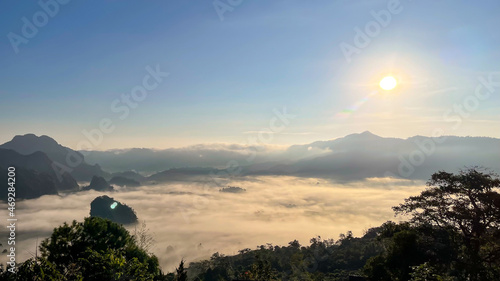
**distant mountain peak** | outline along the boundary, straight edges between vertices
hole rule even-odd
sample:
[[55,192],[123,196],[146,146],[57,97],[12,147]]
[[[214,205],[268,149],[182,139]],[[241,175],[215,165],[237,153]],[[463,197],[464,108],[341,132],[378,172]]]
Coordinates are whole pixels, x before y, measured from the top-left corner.
[[57,141],[50,137],[45,135],[38,136],[34,134],[30,133],[23,135],[17,135],[10,141],[6,143],[24,145],[31,145],[35,144],[39,145],[41,144],[47,146],[59,146],[59,144]]
[[38,136],[36,136],[36,135],[32,133],[28,133],[28,134],[23,135],[19,135],[13,136],[15,137],[12,139],[24,138],[22,137],[27,138],[38,138]]
[[367,136],[375,136],[379,137],[378,136],[374,134],[369,131],[365,131],[361,133],[358,135]]
[[30,133],[23,135],[17,135],[10,141],[0,145],[0,148],[9,149],[13,150],[23,155],[29,155],[39,151],[44,153],[49,157],[51,161],[57,162],[61,164],[68,165],[68,158],[69,153],[80,156],[83,161],[75,167],[71,167],[71,173],[78,181],[89,181],[94,175],[105,176],[109,175],[105,172],[97,165],[92,166],[85,162],[84,156],[80,153],[62,145],[52,138],[45,135],[38,136],[34,134]]
[[56,142],[55,140],[50,137],[46,135],[37,136],[36,134],[30,133],[26,133],[28,134],[21,135],[17,135],[12,139],[41,139],[50,140],[54,142]]
[[379,136],[374,134],[369,131],[365,131],[361,133],[359,133],[351,134],[344,137],[344,139],[361,139],[359,138],[366,139],[378,139],[383,138]]

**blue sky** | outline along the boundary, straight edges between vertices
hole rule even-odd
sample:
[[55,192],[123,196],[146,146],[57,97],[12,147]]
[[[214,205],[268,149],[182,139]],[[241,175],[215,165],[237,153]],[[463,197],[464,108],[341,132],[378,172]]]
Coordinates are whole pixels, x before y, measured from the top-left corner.
[[[0,91],[1,143],[18,134],[33,133],[50,135],[65,145],[73,147],[84,137],[81,131],[95,129],[103,118],[109,118],[116,127],[95,149],[134,147],[176,147],[200,143],[246,143],[249,136],[262,130],[268,130],[273,110],[285,108],[296,116],[269,144],[284,145],[336,138],[351,133],[368,130],[383,136],[408,137],[414,135],[430,135],[437,128],[446,134],[500,137],[499,88],[460,117],[454,110],[454,105],[473,100],[474,91],[479,84],[478,78],[500,71],[500,36],[498,32],[500,5],[499,1],[400,1],[400,12],[392,15],[389,23],[370,39],[370,43],[347,61],[340,47],[341,42],[353,45],[357,27],[363,30],[374,19],[372,12],[387,10],[389,1],[243,1],[220,19],[212,1],[73,1],[59,7],[59,11],[25,44],[19,44],[17,54],[7,36],[10,32],[22,36],[23,16],[30,21],[43,8],[35,1],[2,1],[0,23]],[[110,108],[112,102],[142,83],[147,66],[157,67],[169,74],[123,121]],[[393,91],[382,93],[376,84],[383,77],[390,74],[396,76],[401,84]],[[356,109],[339,117],[338,113],[357,104]],[[378,94],[366,97],[376,90]]]

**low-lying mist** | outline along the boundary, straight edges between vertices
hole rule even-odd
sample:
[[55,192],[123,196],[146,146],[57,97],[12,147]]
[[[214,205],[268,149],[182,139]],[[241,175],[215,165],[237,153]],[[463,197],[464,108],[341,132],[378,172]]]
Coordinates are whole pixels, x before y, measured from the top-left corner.
[[[385,178],[374,178],[348,184],[343,184],[312,178],[307,178],[264,176],[266,177],[249,177],[219,181],[220,186],[210,182],[178,182],[145,186],[133,190],[123,189],[106,193],[91,191],[75,193],[59,196],[54,195],[18,202],[16,208],[18,219],[17,225],[16,250],[18,261],[22,261],[36,254],[36,245],[51,234],[54,227],[73,220],[81,221],[89,214],[91,201],[96,197],[105,194],[131,207],[135,210],[140,221],[146,221],[147,227],[155,242],[151,250],[159,259],[164,271],[172,271],[182,258],[190,262],[210,257],[215,252],[231,255],[244,248],[251,248],[268,243],[276,245],[286,245],[295,239],[304,244],[308,244],[310,238],[317,236],[336,239],[340,233],[344,233],[350,230],[357,236],[362,235],[368,228],[377,226],[388,220],[395,220],[391,207],[400,203],[407,197],[418,193],[426,186],[420,181],[397,180]],[[220,192],[221,187],[236,186],[247,190],[239,193]],[[3,248],[7,247],[7,234],[5,226],[0,233]],[[7,217],[7,205],[3,202],[0,206],[3,217]],[[126,226],[133,233],[137,226]],[[3,254],[1,260],[3,264],[6,258]]]

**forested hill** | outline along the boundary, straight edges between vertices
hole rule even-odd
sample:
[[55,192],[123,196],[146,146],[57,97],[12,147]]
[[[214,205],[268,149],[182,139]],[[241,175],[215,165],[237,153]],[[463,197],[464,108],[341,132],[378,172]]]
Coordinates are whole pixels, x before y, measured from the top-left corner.
[[[322,280],[343,281],[357,276],[360,280],[406,280],[425,280],[409,278],[417,277],[420,271],[430,272],[436,278],[446,276],[446,272],[452,268],[457,260],[459,245],[456,233],[435,227],[427,226],[412,227],[409,223],[398,224],[390,221],[379,227],[369,229],[362,237],[353,237],[351,232],[341,234],[339,240],[325,239],[318,237],[312,238],[307,245],[302,245],[296,240],[292,241],[286,246],[274,246],[270,244],[262,245],[253,250],[244,249],[234,256],[226,256],[216,253],[209,260],[191,263],[187,274],[197,280],[292,280]],[[447,279],[424,279],[428,280],[449,280]]]
[[[382,227],[370,229],[364,236],[359,238],[353,237],[351,232],[341,235],[340,239],[336,240],[317,237],[311,239],[308,245],[302,245],[296,240],[292,241],[286,246],[274,246],[270,244],[262,245],[253,250],[249,249],[240,250],[238,255],[232,256],[225,256],[218,253],[213,254],[210,260],[191,263],[188,270],[188,275],[203,280],[230,280],[234,279],[247,280],[341,280],[350,276],[363,276],[363,267],[370,258],[382,254],[385,241],[380,238]],[[392,222],[387,225],[393,226]]]

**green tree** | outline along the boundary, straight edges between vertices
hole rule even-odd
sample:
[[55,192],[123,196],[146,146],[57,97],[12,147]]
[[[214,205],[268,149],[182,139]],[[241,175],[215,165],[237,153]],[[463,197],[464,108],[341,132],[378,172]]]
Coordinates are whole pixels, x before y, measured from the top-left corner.
[[454,280],[450,277],[444,277],[436,273],[436,269],[426,262],[418,266],[416,266],[412,268],[413,272],[410,274],[411,278],[409,281],[450,281]]
[[497,175],[474,167],[461,171],[457,174],[449,173],[443,171],[433,174],[431,179],[428,183],[429,188],[424,191],[418,196],[409,197],[402,205],[393,208],[397,214],[411,215],[411,222],[417,224],[427,224],[434,225],[440,228],[451,228],[460,233],[463,241],[463,252],[460,258],[469,280],[474,281],[496,280],[489,277],[499,273],[490,273],[498,270],[498,261],[499,245],[491,242],[497,240],[497,236],[500,225],[500,194],[497,192],[500,186],[500,180]]
[[77,280],[82,276],[87,280],[153,280],[162,276],[157,259],[154,255],[150,255],[138,246],[127,230],[120,225],[109,220],[96,217],[90,217],[81,222],[74,221],[70,226],[66,223],[55,229],[50,237],[43,241],[40,247],[43,259],[54,266],[56,270],[69,280]]
[[270,261],[264,258],[257,254],[256,259],[249,272],[249,274],[250,280],[269,281],[276,280],[275,277],[276,277],[272,267]]
[[428,247],[421,241],[426,239],[417,229],[412,227],[406,223],[396,224],[391,222],[387,222],[382,226],[381,231],[380,238],[384,243],[386,251],[380,255],[372,258],[365,264],[365,273],[375,281],[400,280],[409,280],[412,267],[420,264],[427,260],[426,254],[427,250],[433,247]]
[[[15,273],[10,272],[6,271],[0,274],[0,280],[4,280],[7,281],[11,280],[22,281],[56,281],[67,280],[56,268],[52,263],[41,257],[37,257],[35,258],[31,258],[27,260],[20,264]],[[84,278],[81,276],[76,276],[71,280],[79,281]]]

